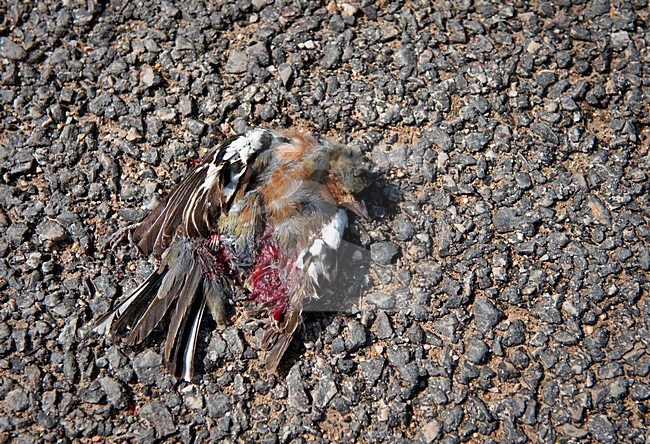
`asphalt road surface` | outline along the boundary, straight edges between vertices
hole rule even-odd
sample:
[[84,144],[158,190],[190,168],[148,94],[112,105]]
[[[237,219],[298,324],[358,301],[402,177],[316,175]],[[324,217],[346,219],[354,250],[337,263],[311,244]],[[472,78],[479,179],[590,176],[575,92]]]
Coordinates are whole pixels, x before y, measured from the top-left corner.
[[[7,0],[0,11],[0,442],[107,442],[124,440],[198,442],[565,442],[648,443],[650,392],[650,273],[649,12],[646,0],[542,1],[509,3],[476,1],[245,1],[204,2],[190,1],[30,2]],[[162,334],[132,349],[91,332],[91,324],[156,266],[126,243],[104,250],[100,244],[121,227],[137,222],[191,167],[191,161],[228,136],[254,126],[298,129],[329,136],[364,152],[377,179],[364,196],[371,218],[351,223],[349,261],[343,261],[340,288],[323,291],[332,311],[309,313],[276,376],[264,374],[256,341],[257,325],[244,317],[245,295],[233,298],[226,327],[204,322],[197,357],[197,374],[191,383],[178,383],[160,366]]]

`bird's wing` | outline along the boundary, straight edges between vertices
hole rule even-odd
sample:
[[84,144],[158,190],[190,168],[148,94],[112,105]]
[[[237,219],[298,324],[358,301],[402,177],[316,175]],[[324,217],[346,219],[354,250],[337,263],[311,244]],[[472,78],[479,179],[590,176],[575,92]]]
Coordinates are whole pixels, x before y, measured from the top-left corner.
[[[295,254],[287,253],[264,255],[266,246],[262,245],[262,253],[250,276],[251,298],[265,305],[269,313],[270,320],[266,328],[262,342],[262,348],[265,352],[265,366],[268,372],[274,372],[277,367],[302,319],[303,299],[316,296],[316,289],[324,279],[331,281],[336,276],[336,257],[344,232],[347,227],[347,215],[344,209],[340,208],[325,218],[320,231],[316,231],[305,248]],[[273,292],[266,288],[270,282],[273,286]],[[279,274],[277,280],[273,273]],[[279,268],[275,272],[274,267]]]
[[246,179],[250,179],[249,168],[260,154],[276,143],[286,141],[278,132],[261,129],[256,129],[233,138],[219,146],[203,158],[198,166],[190,172],[166,198],[144,219],[139,223],[132,235],[132,240],[144,254],[152,254],[159,256],[165,251],[177,236],[192,237],[207,236],[215,230],[219,213],[226,213],[234,201],[235,196],[239,196]]
[[308,247],[301,251],[296,260],[296,268],[307,274],[316,286],[324,278],[331,282],[336,276],[336,253],[340,246],[344,231],[347,227],[348,223],[347,215],[345,209],[339,208],[331,218],[325,222],[319,234],[313,239]]

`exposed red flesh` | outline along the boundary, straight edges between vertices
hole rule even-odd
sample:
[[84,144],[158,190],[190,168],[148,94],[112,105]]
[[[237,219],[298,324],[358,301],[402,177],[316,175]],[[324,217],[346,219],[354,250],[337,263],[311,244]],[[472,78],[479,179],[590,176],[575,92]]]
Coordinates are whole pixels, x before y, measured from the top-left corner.
[[248,280],[250,284],[251,292],[249,299],[260,303],[267,307],[273,319],[278,322],[282,320],[287,310],[289,297],[287,283],[287,272],[289,265],[289,260],[280,250],[276,242],[269,236],[265,236],[258,245],[257,252],[254,265]]
[[225,278],[237,282],[240,280],[241,271],[236,260],[236,255],[225,245],[219,242],[218,234],[213,234],[209,240],[198,241],[195,245],[196,256],[202,263],[206,275],[211,281],[215,281],[221,278]]

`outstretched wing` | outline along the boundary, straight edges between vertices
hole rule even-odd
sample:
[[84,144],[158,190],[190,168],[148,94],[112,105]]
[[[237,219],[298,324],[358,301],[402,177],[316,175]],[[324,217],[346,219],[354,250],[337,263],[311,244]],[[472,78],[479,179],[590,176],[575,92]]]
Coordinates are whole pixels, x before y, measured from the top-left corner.
[[198,166],[188,174],[178,186],[140,223],[132,234],[132,240],[144,254],[153,254],[160,257],[177,236],[190,237],[207,237],[215,230],[219,214],[226,213],[234,201],[234,196],[241,192],[245,192],[247,187],[242,187],[244,179],[249,175],[248,171],[258,155],[277,143],[283,143],[287,140],[275,131],[256,129],[230,139],[206,155]]
[[[348,220],[344,209],[340,208],[325,218],[322,226],[310,240],[307,246],[295,256],[295,261],[280,271],[280,280],[284,281],[271,296],[264,287],[267,281],[275,281],[264,274],[273,267],[263,261],[282,264],[284,258],[274,257],[270,260],[260,255],[261,263],[257,263],[251,275],[252,297],[265,304],[269,310],[270,318],[262,342],[262,348],[265,352],[265,367],[268,372],[274,372],[277,367],[302,319],[303,299],[316,296],[316,289],[324,279],[331,282],[336,276],[336,257]],[[262,274],[256,274],[256,270],[262,270]]]

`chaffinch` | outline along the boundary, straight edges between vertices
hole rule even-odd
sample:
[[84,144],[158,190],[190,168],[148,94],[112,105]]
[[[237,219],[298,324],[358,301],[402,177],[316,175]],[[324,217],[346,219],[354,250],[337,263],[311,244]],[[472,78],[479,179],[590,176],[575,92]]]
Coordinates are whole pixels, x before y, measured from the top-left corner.
[[265,314],[262,347],[265,353],[265,367],[270,373],[275,370],[301,320],[304,299],[316,296],[319,285],[336,277],[336,253],[347,225],[347,209],[365,218],[365,205],[354,196],[366,186],[363,163],[343,146],[328,140],[302,135],[297,132],[255,129],[230,139],[207,154],[153,211],[130,231],[129,237],[142,253],[160,258],[158,267],[131,295],[97,321],[94,328],[96,332],[124,335],[127,346],[144,340],[169,312],[170,318],[163,354],[164,363],[175,376],[190,381],[193,373],[193,359],[200,324],[206,305],[217,323],[224,321],[224,302],[227,296],[238,287],[249,291],[249,300]]

